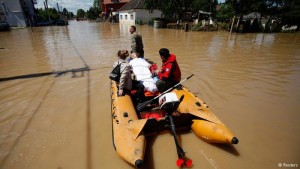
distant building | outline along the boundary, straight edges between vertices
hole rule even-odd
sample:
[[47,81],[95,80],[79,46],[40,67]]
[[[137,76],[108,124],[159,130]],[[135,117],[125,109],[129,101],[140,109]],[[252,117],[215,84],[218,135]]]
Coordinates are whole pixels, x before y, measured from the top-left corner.
[[34,4],[36,4],[36,0],[1,0],[0,11],[0,19],[3,20],[7,21],[10,26],[13,27],[26,27],[31,25],[33,20],[34,12]]
[[100,4],[103,14],[106,14],[108,16],[112,14],[112,12],[116,12],[117,11],[123,6],[131,0],[101,0],[101,6]]
[[149,21],[153,18],[160,18],[162,14],[162,12],[156,9],[152,10],[145,9],[144,6],[145,0],[132,0],[129,2],[121,8],[119,10],[119,23],[122,24],[129,24],[133,25],[136,23],[149,23]]

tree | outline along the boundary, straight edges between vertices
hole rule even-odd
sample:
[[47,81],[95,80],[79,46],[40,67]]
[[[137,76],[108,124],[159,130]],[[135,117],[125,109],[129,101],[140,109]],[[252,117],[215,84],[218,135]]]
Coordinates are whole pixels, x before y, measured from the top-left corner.
[[49,21],[49,16],[51,21],[60,19],[59,18],[59,15],[56,9],[54,8],[49,8],[46,10],[45,10],[41,8],[39,9],[37,9],[37,15],[36,13],[37,21]]
[[235,14],[235,12],[233,6],[230,4],[222,4],[220,9],[221,10],[217,12],[216,16],[217,20],[224,22],[225,21],[228,19],[232,18]]
[[63,8],[63,12],[62,10],[63,15],[66,15],[64,16],[68,15],[68,12],[66,8]]
[[159,1],[153,0],[145,0],[145,8],[151,10],[156,9],[160,10],[164,14],[165,18],[173,18],[174,14],[178,14],[180,18],[183,14],[183,13],[191,10],[191,6],[192,0],[163,0]]
[[73,18],[74,16],[73,12],[68,12],[68,18]]
[[57,10],[54,8],[48,8],[48,10],[51,20],[58,20],[59,19],[59,15]]
[[162,12],[166,18],[172,18],[176,13],[179,17],[180,20],[182,16],[185,12],[191,12],[198,13],[200,9],[201,10],[203,11],[210,12],[214,15],[216,12],[216,5],[218,4],[218,0],[159,0],[161,1],[153,0],[145,0],[145,5],[146,9],[152,10],[155,9],[162,11]]
[[216,6],[218,3],[218,1],[216,0],[193,0],[192,3],[192,7],[193,11],[197,11],[198,12],[200,10],[213,13],[213,15],[216,11]]
[[90,8],[87,12],[87,18],[90,19],[95,19],[99,17],[99,16],[102,11],[97,7],[90,7]]
[[100,0],[94,0],[93,5],[93,7],[100,8]]
[[78,9],[77,12],[77,18],[84,18],[85,16],[85,11],[82,9]]
[[286,5],[285,8],[284,10],[283,8],[282,21],[282,25],[286,25],[290,26],[297,25],[297,30],[299,30],[300,24],[300,4],[299,0],[294,0],[296,1],[291,1],[290,4]]
[[36,14],[37,20],[40,21],[44,21],[48,20],[48,15],[46,11],[41,8],[39,8],[38,10],[37,8]]
[[[270,28],[272,20],[276,19],[278,22],[277,27],[280,28],[284,25],[297,25],[299,31],[300,25],[300,0],[226,0],[225,3],[221,7],[221,9],[218,13],[215,8],[218,3],[218,0],[145,0],[145,8],[151,10],[156,9],[161,10],[166,18],[173,18],[175,14],[179,15],[179,20],[183,14],[190,11],[197,12],[200,10],[208,12],[209,10],[212,14],[212,16],[216,16],[218,20],[224,21],[231,18],[234,14],[240,17],[240,20],[243,20],[243,15],[248,14],[252,12],[258,12],[261,14],[261,18],[257,18],[255,22],[256,27],[260,27],[261,23],[262,17],[267,17],[268,21],[265,28]],[[239,25],[238,28],[239,31]]]

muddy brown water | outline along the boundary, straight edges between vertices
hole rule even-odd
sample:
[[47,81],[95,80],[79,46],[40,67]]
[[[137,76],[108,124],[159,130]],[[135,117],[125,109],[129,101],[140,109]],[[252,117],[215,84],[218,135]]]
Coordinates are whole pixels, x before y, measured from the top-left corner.
[[[110,98],[109,82],[108,76],[119,49],[130,49],[128,25],[124,25],[83,21],[71,21],[69,27],[43,27],[14,30],[10,32],[0,32],[0,78],[47,72],[69,70],[88,66],[93,70],[73,73],[70,72],[59,76],[53,75],[0,82],[0,169],[98,169],[102,168],[123,169],[134,168],[119,158],[114,150],[112,144]],[[182,30],[162,29],[155,29],[146,25],[136,27],[142,33],[145,47],[145,57],[151,59],[161,65],[157,51],[162,47],[169,48],[177,57],[184,78],[192,74],[196,75],[183,84],[210,106],[212,110],[240,140],[239,145],[218,145],[206,143],[198,138],[191,132],[178,135],[188,158],[192,158],[195,169],[252,169],[257,168],[268,169],[285,168],[289,165],[300,167],[300,122],[300,33],[254,34],[228,34],[228,32],[186,32]],[[157,136],[149,137],[145,159],[145,168],[154,169],[162,169],[177,168],[175,164],[177,158],[175,145],[171,134],[166,133]]]

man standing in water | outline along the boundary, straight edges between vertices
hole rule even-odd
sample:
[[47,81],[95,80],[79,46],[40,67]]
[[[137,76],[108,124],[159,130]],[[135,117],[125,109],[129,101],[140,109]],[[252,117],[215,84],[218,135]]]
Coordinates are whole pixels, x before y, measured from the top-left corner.
[[144,58],[144,51],[143,47],[144,48],[143,44],[142,35],[141,35],[136,32],[136,28],[133,24],[132,27],[131,25],[129,31],[131,35],[131,46],[132,50],[131,53],[136,53],[138,50],[140,54],[141,59],[142,58]]

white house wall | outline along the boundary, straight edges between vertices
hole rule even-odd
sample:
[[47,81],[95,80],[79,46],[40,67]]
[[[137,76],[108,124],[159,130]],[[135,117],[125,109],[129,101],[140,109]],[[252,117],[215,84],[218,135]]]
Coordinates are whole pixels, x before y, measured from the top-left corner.
[[149,23],[149,22],[152,18],[161,17],[161,12],[157,10],[153,10],[150,14],[149,10],[141,9],[134,9],[136,10],[119,11],[119,20],[120,24],[129,24],[133,25],[137,22],[135,21],[139,22],[141,21],[145,24]]
[[161,17],[162,13],[160,11],[156,10],[153,10],[151,13],[149,10],[141,9],[136,9],[137,16],[136,19],[138,21],[142,20],[144,22],[142,23],[147,23],[153,18]]
[[126,11],[119,11],[119,23],[122,24],[127,24],[134,25],[135,23],[135,14],[134,10],[128,10]]

